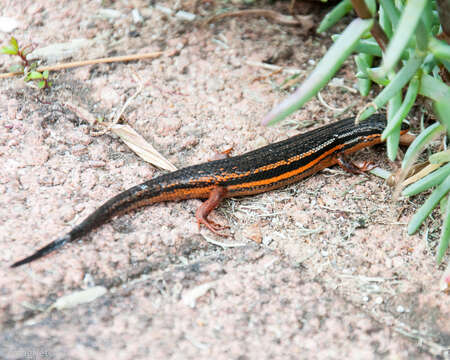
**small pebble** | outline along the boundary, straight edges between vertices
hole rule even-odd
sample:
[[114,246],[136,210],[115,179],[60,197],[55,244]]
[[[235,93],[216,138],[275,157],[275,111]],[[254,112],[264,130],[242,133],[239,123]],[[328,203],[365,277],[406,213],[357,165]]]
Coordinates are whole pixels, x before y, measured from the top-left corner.
[[273,242],[273,239],[269,236],[263,236],[262,241],[263,245],[268,246]]
[[87,168],[91,167],[96,168],[100,168],[106,166],[106,163],[104,161],[98,160],[99,161],[91,160],[93,161],[89,161],[85,164],[88,166],[86,166]]
[[400,305],[398,307],[397,305],[396,311],[399,313],[404,313],[405,311],[404,307]]
[[86,288],[93,287],[95,286],[95,281],[93,277],[90,273],[86,273],[84,277],[83,282]]
[[167,7],[157,4],[155,7],[156,9],[160,11],[166,15],[171,16],[173,14],[173,10]]
[[179,20],[190,21],[194,21],[197,15],[184,11],[181,10],[176,13],[176,18],[181,19]]
[[2,32],[9,33],[13,31],[19,26],[19,22],[13,18],[8,17],[0,16],[0,31]]
[[383,299],[382,297],[378,297],[375,299],[375,303],[378,305],[382,304],[383,303]]
[[137,8],[134,8],[131,13],[133,21],[135,24],[140,23],[142,23],[144,20],[139,11]]
[[116,19],[122,16],[122,14],[120,11],[112,9],[104,8],[106,9],[100,9],[98,12],[99,15],[105,18],[110,19]]

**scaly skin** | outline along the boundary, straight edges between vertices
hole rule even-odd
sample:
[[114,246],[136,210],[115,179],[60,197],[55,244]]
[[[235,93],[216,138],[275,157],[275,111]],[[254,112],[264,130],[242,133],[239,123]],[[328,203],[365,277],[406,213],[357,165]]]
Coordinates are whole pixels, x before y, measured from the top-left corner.
[[[143,206],[161,202],[182,200],[195,198],[208,199],[197,211],[196,216],[199,224],[203,224],[216,233],[221,227],[207,219],[208,214],[225,198],[251,195],[269,191],[291,184],[339,162],[341,157],[353,153],[358,150],[381,142],[381,135],[386,125],[385,115],[376,114],[358,125],[354,125],[354,118],[348,118],[326,126],[284,140],[241,155],[191,166],[161,176],[130,188],[110,199],[64,236],[50,243],[30,256],[15,263],[11,267],[16,267],[33,261],[61,247],[67,243],[77,240],[116,216]],[[402,124],[402,132],[407,132],[407,126]]]

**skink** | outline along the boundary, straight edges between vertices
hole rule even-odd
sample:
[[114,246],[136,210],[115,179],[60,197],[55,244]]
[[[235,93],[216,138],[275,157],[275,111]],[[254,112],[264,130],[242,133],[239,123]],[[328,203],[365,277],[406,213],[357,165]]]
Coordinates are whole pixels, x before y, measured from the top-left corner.
[[[341,162],[342,157],[358,150],[381,142],[381,134],[386,126],[386,119],[384,115],[376,114],[355,126],[353,118],[348,118],[255,150],[242,155],[204,163],[184,168],[171,173],[165,174],[124,191],[107,201],[67,234],[43,247],[30,256],[14,263],[11,267],[16,267],[38,259],[70,242],[79,239],[115,216],[148,205],[168,201],[174,201],[197,198],[206,200],[196,211],[197,221],[215,233],[223,227],[207,219],[209,214],[225,198],[253,195],[280,188],[298,181],[325,168]],[[401,133],[407,132],[408,126],[403,123]]]

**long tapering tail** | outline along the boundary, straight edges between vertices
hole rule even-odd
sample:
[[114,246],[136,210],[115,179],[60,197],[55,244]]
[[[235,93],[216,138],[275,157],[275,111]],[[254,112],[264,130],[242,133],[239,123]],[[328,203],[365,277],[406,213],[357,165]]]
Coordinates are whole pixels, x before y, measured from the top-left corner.
[[93,230],[107,222],[116,215],[126,212],[137,207],[136,202],[140,199],[149,199],[150,204],[152,198],[161,193],[160,187],[158,185],[157,179],[154,179],[126,190],[112,198],[106,202],[91,214],[82,222],[76,226],[68,233],[64,236],[53,241],[41,248],[31,255],[23,259],[18,261],[11,265],[12,268],[20,266],[29,263],[46,255],[60,248],[66,244],[79,239]]
[[61,247],[67,243],[71,241],[71,239],[70,234],[67,234],[67,235],[54,241],[50,243],[38,250],[33,254],[23,259],[16,262],[9,267],[14,268],[31,262],[46,255],[51,252]]
[[[172,173],[162,175],[156,178],[135,186],[124,191],[107,201],[90,215],[83,221],[64,236],[44,246],[31,255],[10,265],[13,268],[29,263],[46,255],[60,248],[66,244],[77,240],[110,220],[115,216],[122,214],[137,208],[155,203],[192,198],[199,198],[203,195],[197,192],[191,193],[189,192],[177,191],[180,187],[184,189],[190,187],[195,187],[196,184],[189,183],[189,173],[193,167],[188,167]],[[205,194],[210,192],[205,190]]]

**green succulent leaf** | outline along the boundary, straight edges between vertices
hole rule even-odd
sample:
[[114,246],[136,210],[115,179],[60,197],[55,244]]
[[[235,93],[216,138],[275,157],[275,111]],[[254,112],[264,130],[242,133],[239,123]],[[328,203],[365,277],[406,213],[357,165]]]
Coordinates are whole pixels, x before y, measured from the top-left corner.
[[370,12],[373,17],[376,11],[377,6],[376,5],[376,0],[365,0],[366,5]]
[[391,39],[393,34],[392,27],[392,25],[389,18],[384,10],[385,9],[381,6],[380,5],[379,12],[379,21],[382,28],[386,34],[389,39]]
[[445,180],[436,188],[425,202],[418,210],[415,214],[411,219],[408,225],[408,234],[412,235],[417,231],[423,222],[433,210],[444,196],[450,191],[450,176],[447,176]]
[[450,176],[450,163],[443,166],[424,177],[423,178],[408,186],[402,191],[402,195],[407,196],[412,196],[418,194],[431,188],[443,182],[444,179]]
[[450,238],[450,202],[447,196],[446,200],[447,200],[445,204],[445,213],[443,217],[443,226],[440,241],[440,243],[438,247],[437,256],[437,261],[438,265],[442,261],[446,251],[449,246]]
[[304,105],[309,100],[329,81],[341,66],[344,61],[351,53],[360,37],[372,27],[373,23],[372,19],[362,20],[364,19],[355,19],[350,23],[341,36],[332,46],[318,64],[307,79],[302,83],[295,93],[290,96],[269,113],[262,121],[263,125],[274,124],[287,116]]
[[350,0],[343,0],[330,11],[323,19],[319,25],[317,32],[319,33],[323,33],[335,24],[349,12],[352,10],[352,5]]
[[[364,53],[378,57],[382,57],[382,52],[379,46],[375,40],[371,38],[372,39],[362,39],[357,42],[354,51],[358,53]],[[333,41],[337,41],[340,37],[342,35],[332,35],[331,37]]]
[[[400,71],[396,74],[390,82],[378,95],[373,101],[377,108],[384,106],[388,101],[391,98],[407,84],[417,71],[422,63],[423,57],[415,55],[407,61]],[[361,115],[361,121],[367,118],[371,115],[377,110],[374,106],[369,106]]]
[[392,0],[379,0],[381,6],[389,19],[389,20],[392,25],[393,31],[397,28],[400,16],[400,12],[399,11]]
[[419,134],[410,146],[409,146],[407,151],[402,162],[402,169],[404,169],[410,165],[421,151],[426,146],[437,136],[444,132],[445,127],[438,122],[437,122],[427,128]]
[[428,45],[429,49],[433,55],[439,59],[444,60],[450,61],[450,45],[447,44],[443,41],[436,39],[435,37],[431,37],[429,40]]
[[[386,147],[387,145],[387,153],[390,160],[393,161],[396,159],[400,137],[400,130],[401,124],[394,129],[394,131],[387,138]],[[402,103],[402,94],[400,90],[388,101],[387,114],[388,120],[388,124],[392,123],[394,117],[398,111]]]
[[420,19],[421,13],[427,4],[428,0],[409,0],[402,11],[398,27],[394,33],[393,37],[388,46],[383,61],[382,69],[385,74],[392,70],[400,58],[404,50],[411,38],[412,38]]
[[367,69],[371,66],[373,61],[373,57],[372,55],[364,54],[360,54],[356,56],[355,57],[355,61],[357,65],[358,71],[363,74],[365,74],[365,78],[358,77],[358,88],[362,96],[366,96],[369,94],[371,86],[372,81],[368,78],[367,73]]
[[418,76],[414,76],[410,83],[406,94],[403,102],[398,110],[392,118],[390,119],[386,128],[382,134],[382,140],[385,140],[395,129],[399,129],[403,120],[405,119],[415,102],[418,93],[419,85],[420,85]]
[[438,164],[446,162],[450,162],[450,149],[447,149],[447,150],[439,152],[434,154],[429,157],[429,162],[433,164]]

